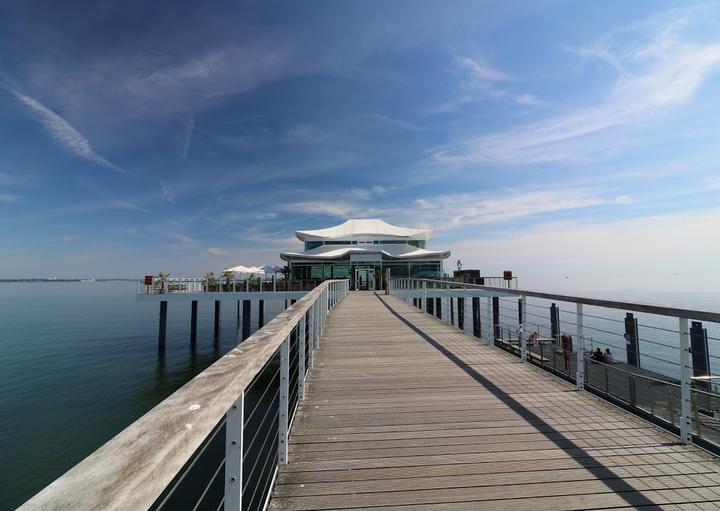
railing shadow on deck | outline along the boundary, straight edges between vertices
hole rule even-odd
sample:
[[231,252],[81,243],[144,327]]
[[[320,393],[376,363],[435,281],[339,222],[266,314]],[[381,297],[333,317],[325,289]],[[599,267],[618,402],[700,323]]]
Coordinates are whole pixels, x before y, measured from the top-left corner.
[[191,509],[262,510],[268,502],[278,466],[287,462],[288,437],[298,403],[304,396],[304,385],[328,312],[348,294],[349,282],[345,280],[330,280],[322,283],[251,336],[24,504],[20,510],[53,509],[91,510],[99,509]]
[[505,405],[523,419],[537,428],[537,431],[580,464],[598,479],[602,480],[610,489],[632,506],[655,506],[656,504],[588,452],[514,398],[480,373],[451,350],[446,347],[441,342],[407,319],[382,297],[378,296],[385,307],[397,318],[451,361],[464,372],[487,390]]
[[[720,374],[714,372],[713,363],[720,364],[720,313],[711,311],[502,288],[427,279],[392,279],[389,292],[424,311],[482,340],[575,384],[579,390],[587,390],[679,436],[680,443],[693,443],[715,454],[720,454]],[[600,348],[614,351],[617,358],[609,362],[592,354]],[[572,308],[565,310],[563,304],[573,304]]]

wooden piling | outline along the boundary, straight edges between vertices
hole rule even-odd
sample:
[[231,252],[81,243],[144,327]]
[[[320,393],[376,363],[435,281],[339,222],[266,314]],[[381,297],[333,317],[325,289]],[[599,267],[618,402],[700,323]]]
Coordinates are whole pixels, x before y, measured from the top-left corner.
[[167,315],[167,301],[160,301],[159,327],[158,342],[158,346],[159,350],[164,351],[166,343],[166,337]]
[[473,297],[472,300],[473,331],[473,335],[477,337],[481,337],[481,326],[480,301],[480,297]]
[[264,325],[264,300],[259,300],[258,303],[258,329],[262,328]]
[[221,302],[218,300],[215,301],[214,314],[214,332],[216,336],[219,332],[220,328],[220,322]]
[[194,299],[191,303],[191,343],[195,343],[197,339],[197,329],[198,307],[198,301]]
[[242,340],[247,339],[251,334],[251,326],[250,322],[251,316],[251,304],[250,300],[243,300],[242,309]]
[[499,315],[500,317],[499,302],[499,296],[492,296],[492,312],[493,334],[494,339],[491,342],[495,339],[502,337],[500,330],[500,322]]

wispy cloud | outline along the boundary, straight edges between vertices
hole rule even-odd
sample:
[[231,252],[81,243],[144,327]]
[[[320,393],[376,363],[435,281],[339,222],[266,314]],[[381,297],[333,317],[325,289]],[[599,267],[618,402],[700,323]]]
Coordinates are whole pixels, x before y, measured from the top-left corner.
[[30,188],[35,184],[33,179],[27,175],[22,175],[16,172],[12,173],[0,170],[0,186],[10,187],[17,188]]
[[143,207],[131,202],[117,199],[114,199],[108,202],[113,208],[118,209],[123,209],[133,211],[146,213],[150,211]]
[[[509,237],[476,239],[472,237],[449,244],[448,248],[469,267],[480,267],[489,273],[512,268],[522,281],[522,287],[531,288],[536,286],[551,290],[572,289],[586,291],[590,289],[611,289],[615,292],[631,289],[658,289],[666,298],[671,291],[705,290],[714,292],[717,280],[707,277],[716,273],[717,259],[716,255],[720,249],[720,237],[707,235],[716,231],[720,222],[720,210],[714,209],[699,212],[645,216],[640,218],[585,222],[573,221],[539,223]],[[699,239],[703,240],[703,250],[689,250]]]
[[11,89],[6,89],[28,108],[35,118],[41,123],[52,139],[66,151],[97,165],[122,174],[128,174],[125,170],[121,169],[93,150],[87,138],[62,117],[36,99]]
[[534,95],[527,93],[520,95],[516,97],[516,102],[519,104],[529,106],[547,106],[548,104],[547,102],[538,98]]
[[227,251],[221,248],[217,247],[211,247],[207,249],[207,253],[208,253],[215,256],[226,256],[231,254]]
[[136,203],[126,199],[104,199],[100,200],[94,200],[82,203],[78,203],[65,207],[53,211],[64,213],[88,213],[112,210],[123,210],[144,213],[150,212],[149,210]]
[[607,200],[598,190],[588,189],[576,189],[570,190],[557,188],[517,192],[504,192],[489,194],[485,192],[462,194],[451,194],[419,199],[415,201],[413,216],[439,230],[447,230],[471,225],[504,223],[522,218],[535,217],[554,212],[573,210],[606,204]]
[[394,127],[409,131],[420,131],[422,128],[412,123],[396,118],[381,114],[373,113],[368,114],[360,114],[355,117],[360,120],[375,121]]
[[195,113],[194,111],[190,113],[187,123],[185,127],[185,135],[183,140],[183,144],[181,154],[181,160],[187,160],[189,155],[192,144],[193,136],[195,128]]
[[504,73],[489,66],[480,60],[461,55],[455,57],[454,62],[458,69],[462,71],[467,77],[483,86],[490,82],[508,80],[510,77]]
[[182,243],[191,244],[197,244],[196,240],[189,236],[183,233],[171,231],[167,231],[163,230],[162,233],[167,237],[173,239]]
[[14,204],[19,202],[20,198],[20,196],[14,194],[0,193],[0,204]]
[[686,33],[691,24],[689,20],[675,20],[668,22],[667,18],[660,16],[654,22],[632,27],[627,30],[651,31],[637,36],[642,40],[617,50],[604,36],[596,45],[576,51],[585,58],[599,58],[612,63],[618,75],[604,101],[512,129],[466,140],[431,151],[434,160],[443,164],[462,166],[495,163],[533,163],[571,159],[577,152],[577,147],[570,147],[566,142],[576,143],[578,139],[597,134],[611,128],[647,120],[666,109],[685,102],[693,96],[711,73],[720,68],[720,40],[711,42],[692,42]]

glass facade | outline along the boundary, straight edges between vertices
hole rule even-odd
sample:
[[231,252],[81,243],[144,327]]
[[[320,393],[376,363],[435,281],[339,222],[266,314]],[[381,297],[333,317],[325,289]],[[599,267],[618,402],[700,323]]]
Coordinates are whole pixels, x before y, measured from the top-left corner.
[[442,265],[441,261],[433,262],[424,261],[424,262],[385,261],[381,263],[351,263],[347,261],[339,261],[335,262],[328,261],[312,263],[291,263],[292,270],[291,274],[293,279],[311,279],[352,278],[357,268],[373,268],[377,274],[383,273],[390,268],[391,277],[396,278],[414,277],[419,278],[442,277]]

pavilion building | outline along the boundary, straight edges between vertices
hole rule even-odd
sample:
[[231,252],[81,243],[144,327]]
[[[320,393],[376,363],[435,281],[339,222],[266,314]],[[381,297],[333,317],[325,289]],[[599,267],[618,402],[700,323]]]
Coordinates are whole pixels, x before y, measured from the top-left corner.
[[339,225],[319,230],[296,231],[295,235],[304,245],[304,252],[282,252],[279,257],[288,262],[292,279],[328,279],[333,278],[350,279],[352,289],[383,289],[387,268],[393,277],[437,278],[443,276],[443,260],[450,256],[450,251],[429,250],[425,247],[431,234],[429,230],[407,228],[391,225],[379,219],[351,219]]

